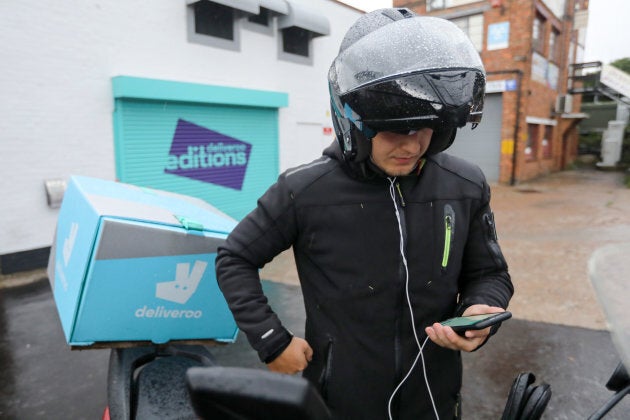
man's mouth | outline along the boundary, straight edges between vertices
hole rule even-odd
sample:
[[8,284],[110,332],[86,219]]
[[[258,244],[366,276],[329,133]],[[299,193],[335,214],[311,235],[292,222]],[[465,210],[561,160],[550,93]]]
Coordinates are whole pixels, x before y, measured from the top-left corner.
[[404,157],[396,156],[398,157],[394,157],[394,160],[401,163],[405,163],[410,162],[416,159],[418,159],[414,156]]

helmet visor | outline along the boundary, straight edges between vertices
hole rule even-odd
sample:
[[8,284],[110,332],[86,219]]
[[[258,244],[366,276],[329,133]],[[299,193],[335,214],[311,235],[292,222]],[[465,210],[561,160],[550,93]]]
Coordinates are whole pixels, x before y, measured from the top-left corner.
[[475,112],[482,109],[485,78],[481,72],[465,69],[405,75],[405,77],[382,81],[350,91],[340,96],[340,102],[349,107],[361,122],[375,132],[382,131],[412,130],[428,127],[435,128],[441,124],[460,127],[469,122],[479,122],[482,112]]

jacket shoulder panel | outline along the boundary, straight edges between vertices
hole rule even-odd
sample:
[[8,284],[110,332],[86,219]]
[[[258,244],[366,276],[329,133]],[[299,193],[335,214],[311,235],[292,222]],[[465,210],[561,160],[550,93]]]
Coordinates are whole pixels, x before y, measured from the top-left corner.
[[309,163],[286,170],[281,176],[284,180],[289,188],[294,194],[298,194],[306,189],[313,183],[329,173],[339,168],[339,162],[328,156],[323,156]]
[[477,165],[455,156],[445,153],[438,153],[427,158],[439,167],[455,176],[463,179],[475,185],[479,188],[483,189],[486,182],[485,176],[482,171]]

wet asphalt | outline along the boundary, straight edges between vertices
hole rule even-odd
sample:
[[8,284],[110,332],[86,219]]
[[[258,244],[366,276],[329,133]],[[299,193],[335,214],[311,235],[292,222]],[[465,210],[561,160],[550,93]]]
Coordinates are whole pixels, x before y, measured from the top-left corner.
[[[99,419],[106,404],[106,381],[109,350],[71,350],[65,342],[47,279],[43,278],[30,283],[0,290],[0,419]],[[608,331],[513,319],[506,322],[494,338],[480,351],[464,355],[463,415],[465,419],[498,419],[503,411],[511,383],[519,372],[532,371],[537,377],[537,381],[551,384],[553,395],[543,419],[585,419],[612,395],[604,386],[619,360]],[[289,328],[297,334],[303,334],[304,313],[299,287],[265,280],[264,287],[271,303]],[[242,335],[238,335],[237,343],[210,349],[220,365],[264,368]],[[629,419],[630,397],[609,412],[608,419]]]
[[[514,315],[488,344],[475,353],[464,354],[463,419],[497,419],[501,417],[512,381],[521,372],[533,372],[538,382],[550,383],[553,395],[542,419],[586,419],[613,395],[604,386],[620,360],[606,327],[606,321],[586,276],[586,261],[593,250],[605,244],[630,240],[630,190],[621,185],[622,175],[589,170],[561,172],[534,182],[513,187],[497,186],[493,189],[493,204],[503,249],[511,269],[516,292],[510,308]],[[71,350],[65,340],[44,270],[0,280],[0,419],[99,419],[106,404],[107,371],[109,350]],[[262,271],[263,285],[271,304],[288,328],[298,335],[303,333],[304,315],[303,304],[292,259],[284,254]],[[243,336],[239,335],[236,343],[210,349],[220,365],[264,368]],[[605,417],[612,420],[630,419],[630,396],[626,398]]]

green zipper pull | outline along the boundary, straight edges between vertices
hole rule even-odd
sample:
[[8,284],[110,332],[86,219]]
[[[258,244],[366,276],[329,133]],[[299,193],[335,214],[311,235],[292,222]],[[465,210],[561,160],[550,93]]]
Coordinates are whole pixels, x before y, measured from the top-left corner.
[[447,266],[450,253],[452,233],[453,228],[452,223],[452,215],[446,215],[444,219],[445,223],[445,236],[443,256],[442,263],[441,265],[444,270]]

